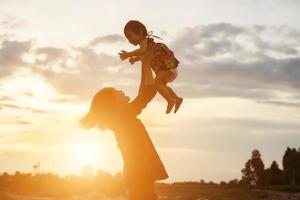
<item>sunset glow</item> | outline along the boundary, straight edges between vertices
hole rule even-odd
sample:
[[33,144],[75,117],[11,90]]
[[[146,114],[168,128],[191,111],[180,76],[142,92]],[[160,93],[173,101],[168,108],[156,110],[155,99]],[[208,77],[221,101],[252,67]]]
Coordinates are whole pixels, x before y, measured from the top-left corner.
[[92,144],[82,143],[83,144],[78,144],[72,145],[72,156],[74,160],[82,165],[83,164],[85,165],[92,164],[96,158],[96,156],[98,156],[97,159],[98,161],[100,159],[96,149]]
[[225,181],[241,177],[241,169],[251,154],[252,149],[258,149],[268,168],[275,159],[282,166],[282,154],[288,146],[299,148],[300,140],[300,47],[299,2],[294,0],[282,1],[235,0],[221,1],[212,0],[190,1],[100,1],[96,0],[78,1],[40,1],[36,0],[16,1],[0,0],[0,100],[0,172],[8,171],[12,173],[17,170],[31,172],[33,164],[40,162],[39,171],[51,172],[63,175],[80,174],[85,166],[114,173],[123,172],[123,161],[113,132],[94,129],[86,130],[79,127],[79,122],[89,109],[92,97],[103,87],[114,87],[134,99],[138,94],[140,79],[140,63],[131,64],[120,60],[118,52],[122,50],[132,50],[138,47],[128,43],[123,33],[124,26],[129,19],[138,19],[146,25],[147,29],[163,39],[156,41],[168,44],[180,61],[177,79],[169,85],[185,99],[177,114],[164,114],[168,103],[158,93],[138,117],[143,123],[170,175],[166,182],[204,179],[214,181]]

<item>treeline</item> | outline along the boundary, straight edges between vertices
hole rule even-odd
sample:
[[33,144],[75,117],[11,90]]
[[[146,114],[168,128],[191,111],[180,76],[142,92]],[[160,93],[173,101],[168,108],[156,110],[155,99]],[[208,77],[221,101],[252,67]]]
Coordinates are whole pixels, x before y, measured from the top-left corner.
[[253,187],[258,186],[281,185],[288,185],[293,186],[300,185],[300,148],[297,150],[294,148],[287,147],[287,148],[282,159],[282,163],[283,169],[280,169],[276,161],[273,161],[270,167],[266,169],[265,168],[264,164],[259,151],[255,149],[252,153],[252,157],[245,163],[245,167],[241,171],[243,176],[240,182],[240,184],[248,185]]
[[[99,171],[95,174],[85,173],[81,176],[74,176],[76,175],[60,177],[56,174],[50,173],[38,173],[39,164],[33,166],[34,173],[22,173],[17,170],[14,174],[0,173],[0,193],[4,192],[38,196],[61,197],[75,195],[83,195],[98,192],[113,197],[125,194],[125,190],[122,173],[120,172],[113,175],[103,171]],[[280,169],[276,161],[273,161],[270,167],[266,169],[260,153],[258,150],[254,150],[250,159],[246,161],[244,168],[241,170],[242,174],[242,179],[234,179],[227,182],[223,181],[218,184],[211,181],[207,182],[203,180],[197,181],[192,181],[168,183],[158,182],[156,185],[164,187],[172,187],[178,185],[193,185],[231,187],[243,187],[243,186],[258,187],[280,186],[278,189],[288,191],[300,191],[300,149],[290,148],[288,147],[286,150],[282,159],[282,163],[283,169]]]
[[124,194],[123,176],[120,172],[114,175],[106,172],[100,171],[94,176],[87,177],[83,176],[69,176],[61,177],[55,174],[51,173],[38,173],[34,175],[30,173],[22,173],[17,171],[13,174],[9,174],[5,172],[0,175],[0,190],[3,192],[15,193],[27,195],[41,196],[58,197],[76,195],[82,195],[91,193],[95,192],[99,192],[108,196],[112,197]]
[[218,184],[211,181],[206,183],[204,180],[196,181],[178,182],[174,182],[173,185],[183,185],[181,184],[190,185],[217,186],[234,187],[257,187],[273,189],[287,191],[300,191],[300,148],[297,150],[294,148],[287,147],[287,148],[282,159],[282,163],[283,169],[280,169],[278,163],[275,161],[272,162],[269,168],[265,168],[265,166],[260,153],[259,150],[253,150],[252,155],[250,159],[246,161],[244,168],[241,170],[242,174],[242,179],[234,179],[227,182],[222,181]]

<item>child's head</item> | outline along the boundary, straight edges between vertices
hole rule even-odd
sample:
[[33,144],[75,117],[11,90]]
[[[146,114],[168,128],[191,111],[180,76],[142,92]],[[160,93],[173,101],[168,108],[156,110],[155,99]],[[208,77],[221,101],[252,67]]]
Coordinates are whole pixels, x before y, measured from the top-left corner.
[[130,43],[134,45],[138,45],[142,39],[144,39],[147,35],[147,30],[145,26],[145,25],[138,21],[134,20],[131,20],[125,25],[124,30],[124,34]]
[[119,123],[116,121],[116,117],[118,114],[119,109],[125,106],[129,102],[130,98],[123,93],[122,91],[109,87],[108,87],[99,91],[93,98],[88,114],[80,120],[80,125],[85,128],[91,128],[96,127],[100,129],[101,130],[105,130],[106,128],[110,129],[112,124]]

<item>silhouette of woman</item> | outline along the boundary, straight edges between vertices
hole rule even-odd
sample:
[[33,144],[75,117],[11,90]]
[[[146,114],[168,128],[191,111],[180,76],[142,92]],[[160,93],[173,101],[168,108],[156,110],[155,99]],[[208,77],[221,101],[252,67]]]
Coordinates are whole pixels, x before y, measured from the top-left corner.
[[142,63],[143,76],[138,96],[133,101],[129,102],[130,98],[121,91],[110,87],[100,90],[93,98],[90,109],[87,115],[80,121],[82,126],[86,128],[91,128],[96,127],[101,130],[109,129],[113,131],[124,162],[123,170],[125,186],[127,191],[128,200],[157,200],[158,198],[155,192],[154,184],[156,180],[161,180],[169,177],[142,122],[137,117],[146,106],[153,98],[157,91],[152,74],[150,65],[150,61],[154,56],[152,52],[153,47],[150,47],[150,51],[145,56]]

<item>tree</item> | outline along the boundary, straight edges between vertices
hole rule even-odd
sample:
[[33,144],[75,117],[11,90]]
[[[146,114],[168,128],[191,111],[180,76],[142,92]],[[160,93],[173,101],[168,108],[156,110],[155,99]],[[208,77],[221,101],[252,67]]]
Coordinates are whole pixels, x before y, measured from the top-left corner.
[[283,175],[283,171],[280,169],[279,168],[279,167],[276,161],[273,161],[270,167],[271,168],[266,169],[265,173],[266,177],[266,183],[269,185],[279,185],[284,183]]
[[238,179],[232,179],[234,180],[230,180],[228,183],[229,186],[234,187],[238,186]]
[[34,165],[33,166],[33,173],[35,176],[40,168],[40,162],[38,162]]
[[251,167],[251,159],[249,159],[245,164],[245,168],[241,170],[242,174],[242,182],[247,185],[251,185],[251,183],[254,179],[254,171]]
[[252,155],[251,164],[254,169],[255,175],[256,184],[259,185],[263,185],[264,183],[264,164],[261,158],[261,155],[259,151],[258,150],[254,150],[252,153]]
[[241,171],[243,175],[242,178],[242,182],[248,185],[256,186],[257,185],[263,185],[264,183],[264,164],[261,158],[261,156],[259,151],[255,149],[255,150],[252,151],[252,156],[245,164],[245,168]]
[[297,184],[300,184],[300,152],[295,149],[295,148],[292,149],[289,147],[288,146],[283,157],[283,164],[284,176],[285,182],[293,186]]

